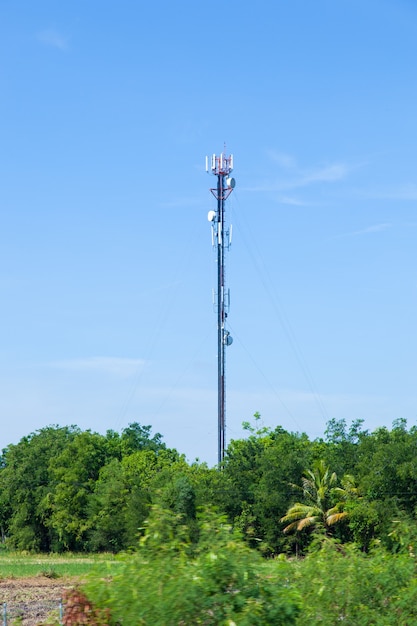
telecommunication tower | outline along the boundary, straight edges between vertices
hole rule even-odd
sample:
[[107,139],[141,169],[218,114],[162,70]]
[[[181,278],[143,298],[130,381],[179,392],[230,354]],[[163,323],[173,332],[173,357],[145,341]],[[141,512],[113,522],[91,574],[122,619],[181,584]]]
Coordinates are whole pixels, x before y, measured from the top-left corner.
[[209,189],[217,201],[217,210],[209,210],[208,219],[211,223],[212,229],[212,245],[217,251],[217,290],[215,297],[218,325],[218,463],[220,468],[224,460],[225,444],[225,425],[226,421],[225,406],[226,395],[225,376],[225,357],[226,347],[231,345],[233,340],[229,332],[226,328],[226,321],[230,305],[230,290],[226,290],[225,281],[225,250],[230,248],[231,242],[232,228],[227,227],[225,217],[225,202],[235,187],[235,179],[230,176],[233,169],[233,155],[228,156],[222,153],[218,157],[214,154],[210,157],[206,157],[206,171],[217,177],[217,187]]

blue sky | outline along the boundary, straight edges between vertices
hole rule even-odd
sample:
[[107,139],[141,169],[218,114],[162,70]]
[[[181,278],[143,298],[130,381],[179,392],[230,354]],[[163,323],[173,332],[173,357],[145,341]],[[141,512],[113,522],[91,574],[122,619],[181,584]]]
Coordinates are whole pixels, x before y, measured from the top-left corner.
[[263,0],[253,3],[231,0],[218,5],[185,0],[145,2],[0,0],[0,208],[0,382],[1,448],[48,424],[74,424],[100,432],[123,429],[131,421],[149,424],[179,451],[214,465],[217,458],[217,323],[212,303],[216,266],[207,214],[216,204],[208,189],[216,182],[205,173],[205,154],[233,153],[236,188],[227,203],[227,220],[233,224],[233,242],[226,258],[227,283],[231,291],[229,327],[235,343],[227,350],[227,440],[242,436],[241,424],[259,410],[265,425],[322,437],[329,418],[362,419],[370,430],[402,418],[416,424],[417,214],[417,4],[407,0]]

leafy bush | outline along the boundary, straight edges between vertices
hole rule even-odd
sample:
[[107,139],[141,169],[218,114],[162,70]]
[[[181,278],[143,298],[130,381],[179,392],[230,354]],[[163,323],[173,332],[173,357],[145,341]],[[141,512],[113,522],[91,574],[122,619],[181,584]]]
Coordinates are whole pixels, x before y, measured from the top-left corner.
[[181,516],[157,508],[150,520],[138,551],[125,557],[121,572],[107,580],[95,579],[86,586],[86,593],[95,605],[111,611],[111,624],[166,626],[182,624],[227,625],[251,626],[264,625],[289,626],[296,623],[300,605],[299,596],[288,583],[288,563],[282,562],[271,572],[265,573],[261,557],[245,545],[226,522],[224,518],[208,515],[199,520],[199,541],[197,545],[190,540],[188,528],[181,525]]
[[377,548],[368,555],[351,546],[343,546],[327,541],[319,552],[311,553],[304,560],[294,563],[293,582],[303,598],[303,610],[297,623],[301,626],[331,626],[340,622],[347,626],[392,626],[404,626],[417,623],[417,585],[415,580],[416,568],[415,559],[405,554],[391,555],[382,548]]

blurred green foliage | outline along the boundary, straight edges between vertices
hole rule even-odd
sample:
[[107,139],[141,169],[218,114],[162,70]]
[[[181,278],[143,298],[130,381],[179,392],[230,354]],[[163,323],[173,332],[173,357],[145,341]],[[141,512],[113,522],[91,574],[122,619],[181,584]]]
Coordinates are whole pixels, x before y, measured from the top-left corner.
[[117,575],[106,579],[95,577],[86,587],[87,594],[97,607],[110,609],[113,624],[165,626],[187,624],[256,626],[263,625],[290,626],[295,623],[300,609],[300,597],[288,582],[288,564],[282,561],[273,571],[266,573],[262,570],[262,557],[246,545],[227,522],[226,518],[206,513],[198,518],[198,541],[190,535],[189,527],[183,524],[184,518],[183,514],[154,507],[137,551],[124,557],[124,563]]

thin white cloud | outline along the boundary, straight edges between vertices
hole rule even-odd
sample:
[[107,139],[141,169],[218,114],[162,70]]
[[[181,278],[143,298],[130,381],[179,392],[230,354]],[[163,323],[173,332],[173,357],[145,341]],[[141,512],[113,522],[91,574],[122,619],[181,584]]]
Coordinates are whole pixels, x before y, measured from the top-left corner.
[[273,150],[269,150],[267,153],[271,160],[272,160],[279,165],[284,168],[292,168],[296,167],[296,159],[291,155]]
[[127,377],[131,376],[144,366],[144,360],[138,359],[118,357],[97,357],[91,357],[76,359],[71,359],[54,362],[52,365],[57,368],[69,370],[77,372],[95,372],[108,374],[120,377]]
[[379,224],[375,224],[361,230],[356,231],[351,234],[353,235],[360,235],[379,232],[385,231],[391,227],[392,225],[389,223],[381,223]]
[[37,39],[45,45],[56,48],[63,51],[68,49],[68,39],[56,30],[54,29],[47,29],[37,33]]
[[296,198],[287,196],[283,196],[279,198],[279,202],[282,204],[290,206],[307,206],[307,203]]
[[201,201],[201,199],[197,197],[180,197],[169,200],[159,202],[158,205],[161,208],[169,208],[167,209],[175,208],[179,208],[194,207],[198,206]]
[[341,234],[332,239],[338,239],[348,237],[360,236],[370,234],[381,232],[385,231],[392,227],[392,223],[384,222],[385,223],[380,223],[368,226],[362,229]]
[[382,200],[389,200],[412,201],[417,201],[417,185],[413,183],[407,183],[394,188],[384,190],[372,191],[366,194],[367,197],[374,198]]
[[340,163],[336,163],[317,169],[313,170],[307,174],[298,181],[298,186],[304,186],[308,185],[312,183],[321,182],[331,182],[343,179],[347,176],[349,169],[345,164]]
[[261,191],[276,192],[293,190],[302,188],[319,183],[331,183],[345,179],[348,175],[351,169],[349,166],[343,163],[335,163],[321,167],[308,170],[299,170],[290,178],[282,179],[271,182],[266,182],[254,187],[244,189],[247,191],[254,191],[259,192]]

